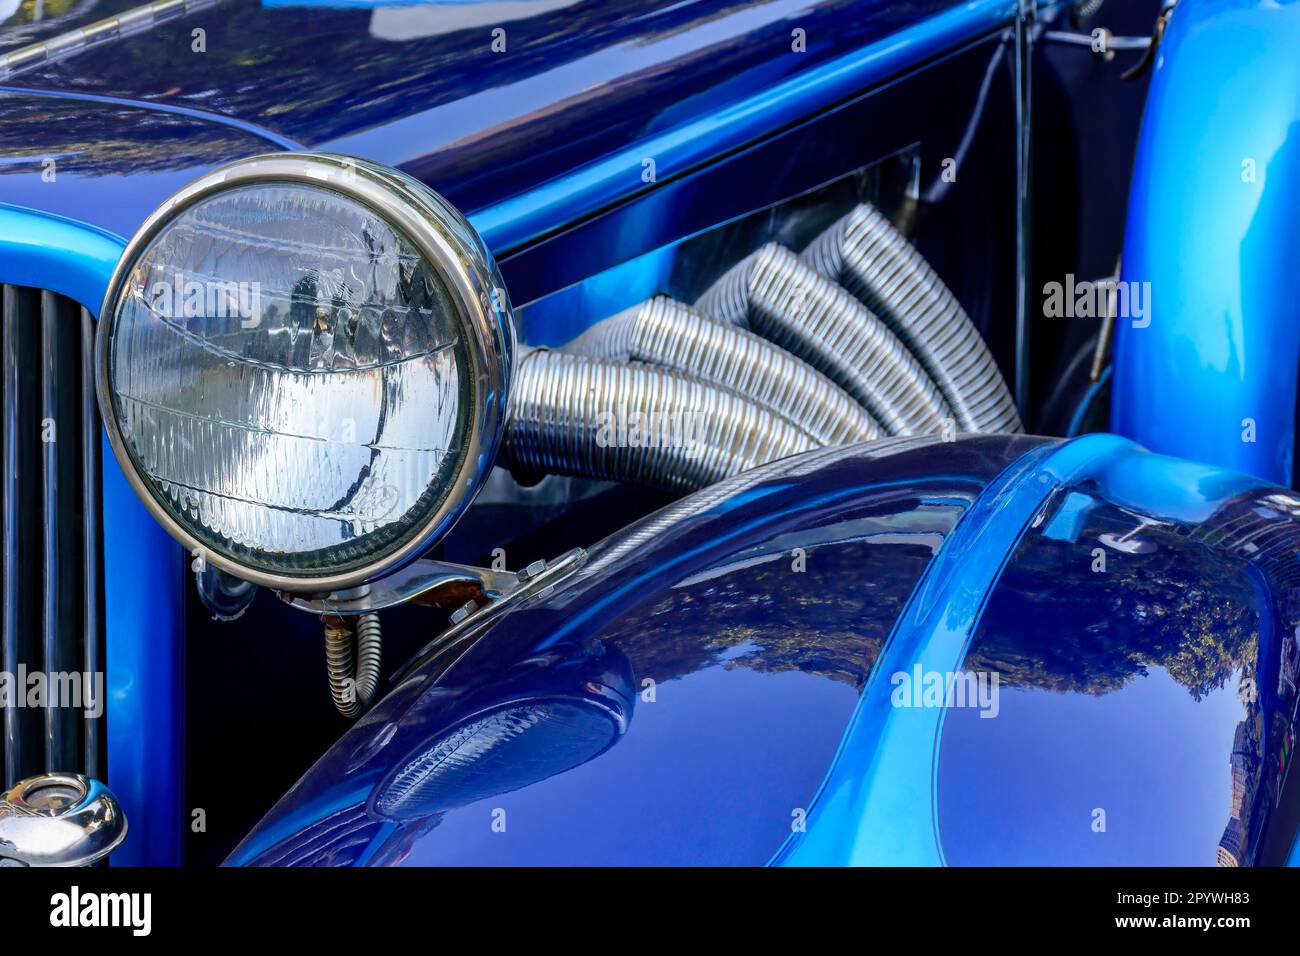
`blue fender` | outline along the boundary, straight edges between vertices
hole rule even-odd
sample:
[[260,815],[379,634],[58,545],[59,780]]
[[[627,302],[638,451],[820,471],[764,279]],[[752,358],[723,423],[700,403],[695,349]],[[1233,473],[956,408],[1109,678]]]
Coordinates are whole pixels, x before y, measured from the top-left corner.
[[347,732],[249,834],[226,862],[254,866],[523,865],[1185,865],[1282,863],[1293,856],[1300,811],[1300,775],[1292,773],[1297,722],[1300,497],[1251,477],[1155,455],[1108,434],[1060,442],[1017,436],[910,439],[815,451],[765,466],[690,496],[593,547],[586,566],[479,626],[429,645],[389,694]]
[[1192,458],[1290,485],[1292,474],[1297,362],[1300,357],[1300,303],[1292,286],[1300,270],[1300,47],[1300,4],[1286,0],[1182,0],[1173,12],[1155,63],[1131,184],[1122,273],[1125,283],[1149,283],[1145,315],[1118,319],[1111,429],[1156,452]]

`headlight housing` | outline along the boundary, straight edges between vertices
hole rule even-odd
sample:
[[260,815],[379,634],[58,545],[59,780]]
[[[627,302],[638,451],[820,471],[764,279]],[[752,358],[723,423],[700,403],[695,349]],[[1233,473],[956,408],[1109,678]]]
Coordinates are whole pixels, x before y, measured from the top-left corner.
[[287,591],[321,593],[364,584],[414,558],[448,529],[476,494],[492,465],[504,425],[514,347],[513,320],[502,280],[480,238],[456,210],[417,181],[393,170],[350,158],[318,154],[278,154],[242,160],[209,174],[172,197],[149,218],[129,244],[108,288],[96,339],[98,396],[111,445],[133,488],[171,534],[215,566],[253,582]]

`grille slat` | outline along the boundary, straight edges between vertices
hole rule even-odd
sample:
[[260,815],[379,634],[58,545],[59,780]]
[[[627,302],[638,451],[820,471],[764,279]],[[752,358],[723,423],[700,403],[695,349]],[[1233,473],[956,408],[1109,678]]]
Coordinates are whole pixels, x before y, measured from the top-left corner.
[[[40,668],[41,588],[41,464],[39,456],[41,338],[40,292],[7,285],[3,289],[3,337],[4,399],[3,440],[5,464],[2,507],[4,543],[3,566],[3,665],[15,694],[26,695],[27,689],[22,677],[26,670]],[[42,714],[14,701],[4,708],[6,787],[44,769]]]
[[[81,396],[82,542],[82,578],[84,587],[83,628],[82,639],[86,672],[93,675],[102,672],[100,645],[102,610],[102,550],[99,519],[101,506],[101,445],[100,422],[95,389],[94,364],[95,320],[83,307],[80,311],[81,341],[81,364],[80,387]],[[84,774],[99,779],[99,718],[86,713],[84,727]],[[97,703],[102,708],[105,702],[101,700]]]
[[[80,672],[81,616],[81,546],[76,528],[81,509],[79,420],[81,415],[80,310],[72,301],[45,290],[41,294],[42,487],[43,564],[42,660],[49,687],[53,689],[53,675]],[[64,770],[80,763],[79,711],[47,703],[44,712],[45,735],[44,748],[46,770]]]
[[[51,292],[7,285],[0,287],[0,363],[3,369],[1,439],[5,473],[0,481],[0,522],[4,542],[0,581],[4,608],[0,620],[0,665],[24,706],[3,706],[1,750],[5,785],[45,770],[100,774],[100,734],[88,716],[76,707],[56,707],[60,693],[80,689],[82,704],[102,666],[102,561],[100,536],[99,423],[93,388],[93,319],[77,303]],[[46,696],[43,707],[26,706],[28,687],[21,677],[41,673]]]

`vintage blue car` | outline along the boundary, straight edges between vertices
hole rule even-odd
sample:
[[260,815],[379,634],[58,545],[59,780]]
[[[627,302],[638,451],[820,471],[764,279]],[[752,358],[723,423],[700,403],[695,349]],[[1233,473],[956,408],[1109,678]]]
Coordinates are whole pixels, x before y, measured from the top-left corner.
[[0,865],[672,865],[1275,865],[1300,862],[1300,776],[1293,773],[1300,677],[1300,493],[1293,490],[1300,318],[1300,3],[1284,0],[179,0],[0,0],[0,259],[3,395]]

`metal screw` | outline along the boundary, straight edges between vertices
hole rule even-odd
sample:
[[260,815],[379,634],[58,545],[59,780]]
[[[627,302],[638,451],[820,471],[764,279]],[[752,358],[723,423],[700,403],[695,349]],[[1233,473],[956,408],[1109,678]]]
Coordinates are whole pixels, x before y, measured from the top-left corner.
[[451,614],[450,619],[450,623],[454,625],[459,623],[467,618],[473,611],[477,609],[476,601],[470,600]]

